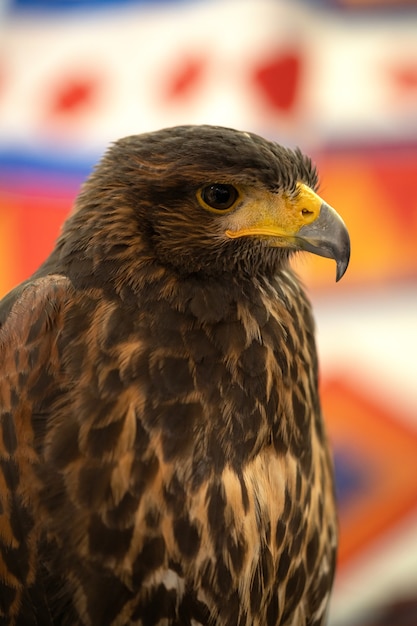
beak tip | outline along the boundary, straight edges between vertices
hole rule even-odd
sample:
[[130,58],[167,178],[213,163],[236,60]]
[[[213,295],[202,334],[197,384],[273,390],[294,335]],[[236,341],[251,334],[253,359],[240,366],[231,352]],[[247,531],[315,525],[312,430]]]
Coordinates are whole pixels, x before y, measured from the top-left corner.
[[343,256],[343,258],[340,258],[336,260],[336,282],[339,282],[340,280],[344,275],[348,267],[350,258],[350,250],[349,253]]
[[336,282],[339,282],[343,276],[345,272],[345,269],[340,269],[338,265],[336,272]]

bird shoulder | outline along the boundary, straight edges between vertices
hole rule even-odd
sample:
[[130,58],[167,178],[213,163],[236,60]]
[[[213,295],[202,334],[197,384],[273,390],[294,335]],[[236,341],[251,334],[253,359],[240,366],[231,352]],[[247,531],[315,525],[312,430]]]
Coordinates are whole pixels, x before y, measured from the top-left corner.
[[[0,353],[1,357],[0,380],[0,597],[0,618],[4,609],[9,617],[17,614],[23,604],[30,612],[33,598],[29,599],[28,590],[33,584],[36,576],[36,544],[38,537],[34,511],[34,500],[36,477],[33,468],[37,461],[36,445],[33,427],[33,418],[53,386],[51,373],[58,359],[54,345],[54,337],[59,326],[60,307],[70,290],[69,281],[62,276],[48,276],[24,284],[9,294],[0,305]],[[26,623],[32,623],[28,613]],[[41,603],[38,598],[35,603],[40,607]],[[30,484],[31,494],[27,493]],[[45,624],[49,623],[45,617]]]

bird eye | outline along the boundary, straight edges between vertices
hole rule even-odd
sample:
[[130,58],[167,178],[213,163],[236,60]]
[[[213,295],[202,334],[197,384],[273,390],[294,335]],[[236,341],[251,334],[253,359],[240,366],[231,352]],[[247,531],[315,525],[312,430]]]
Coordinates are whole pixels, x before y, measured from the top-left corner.
[[236,201],[239,195],[238,191],[233,185],[216,183],[206,186],[199,191],[200,198],[207,207],[215,210],[216,211],[225,211],[231,208]]

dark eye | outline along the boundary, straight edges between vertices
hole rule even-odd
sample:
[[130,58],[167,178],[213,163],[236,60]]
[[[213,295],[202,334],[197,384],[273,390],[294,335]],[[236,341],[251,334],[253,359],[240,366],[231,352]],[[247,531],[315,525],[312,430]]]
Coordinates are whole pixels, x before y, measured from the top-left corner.
[[239,195],[237,190],[233,185],[216,183],[207,186],[202,189],[200,193],[202,199],[208,207],[220,211],[224,211],[232,207]]

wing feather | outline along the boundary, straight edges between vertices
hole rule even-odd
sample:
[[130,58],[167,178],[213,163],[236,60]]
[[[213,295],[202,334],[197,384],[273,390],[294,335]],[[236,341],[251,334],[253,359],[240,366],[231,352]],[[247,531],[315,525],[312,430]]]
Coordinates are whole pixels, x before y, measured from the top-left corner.
[[[69,280],[56,274],[29,282],[9,294],[0,305],[0,353],[1,357],[0,380],[0,619],[7,617],[9,624],[14,624],[18,616],[27,626],[37,623],[52,624],[45,601],[37,557],[37,546],[39,535],[39,525],[36,514],[36,467],[38,456],[34,432],[34,418],[45,409],[45,397],[55,383],[55,378],[59,371],[59,360],[56,348],[56,336],[59,331],[61,307],[71,291]],[[45,422],[48,418],[47,411],[43,416]]]

